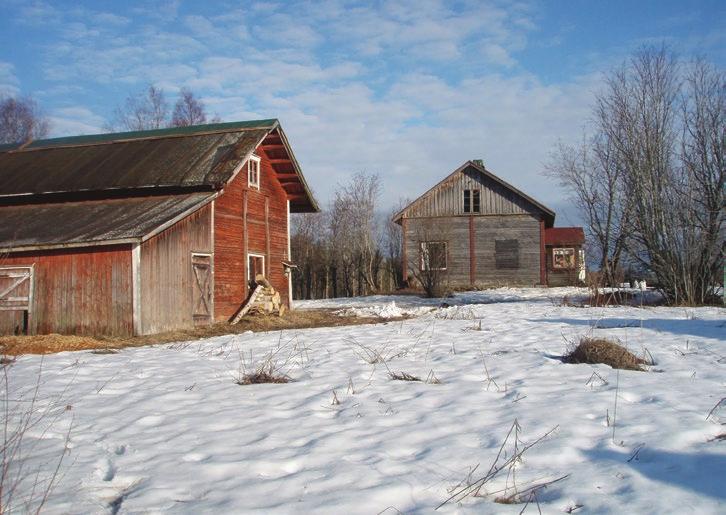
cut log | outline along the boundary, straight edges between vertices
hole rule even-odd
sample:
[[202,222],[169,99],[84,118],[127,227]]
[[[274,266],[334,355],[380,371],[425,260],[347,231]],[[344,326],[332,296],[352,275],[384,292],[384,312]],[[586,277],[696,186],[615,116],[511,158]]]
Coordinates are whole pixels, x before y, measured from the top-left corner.
[[241,307],[237,314],[233,318],[231,321],[231,324],[237,324],[245,314],[247,314],[254,304],[257,297],[263,289],[264,286],[258,285],[247,300]]

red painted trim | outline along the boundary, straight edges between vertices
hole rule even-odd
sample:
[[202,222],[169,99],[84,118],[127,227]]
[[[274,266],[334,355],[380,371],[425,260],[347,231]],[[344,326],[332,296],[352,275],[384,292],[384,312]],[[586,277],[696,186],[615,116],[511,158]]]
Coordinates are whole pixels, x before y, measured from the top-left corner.
[[543,286],[547,284],[546,258],[545,237],[545,223],[543,219],[540,222],[540,282]]
[[470,278],[470,284],[473,286],[476,280],[476,262],[475,243],[474,216],[469,216],[469,252],[470,268],[469,272]]

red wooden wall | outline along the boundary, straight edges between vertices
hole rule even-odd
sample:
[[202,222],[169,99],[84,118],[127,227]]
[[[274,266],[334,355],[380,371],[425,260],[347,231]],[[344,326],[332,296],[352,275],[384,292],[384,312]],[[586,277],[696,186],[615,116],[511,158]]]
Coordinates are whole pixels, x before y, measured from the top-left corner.
[[[34,291],[32,308],[28,322],[30,334],[42,334],[53,333],[86,335],[101,334],[127,336],[133,334],[132,298],[131,247],[127,245],[25,252],[2,257],[0,266],[34,266]],[[10,312],[0,312],[0,333],[7,332]]]
[[215,305],[215,318],[220,321],[229,319],[239,308],[248,295],[246,254],[251,253],[265,255],[266,277],[280,293],[286,303],[288,299],[288,282],[285,276],[282,261],[288,259],[287,224],[287,196],[278,180],[268,157],[259,147],[256,154],[260,156],[260,189],[249,188],[246,163],[239,173],[224,189],[222,193],[215,201],[214,221]]

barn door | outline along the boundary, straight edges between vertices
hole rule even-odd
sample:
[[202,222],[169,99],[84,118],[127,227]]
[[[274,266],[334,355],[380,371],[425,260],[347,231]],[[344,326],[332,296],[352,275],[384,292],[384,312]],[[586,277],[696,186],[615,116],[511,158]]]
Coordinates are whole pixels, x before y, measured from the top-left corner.
[[28,318],[32,305],[33,283],[33,266],[25,267],[0,267],[0,312],[3,316],[0,321],[0,333],[11,331],[16,334],[20,333],[27,334],[28,328]]
[[212,322],[214,313],[213,306],[213,267],[212,256],[208,254],[204,254],[192,253],[192,302],[193,310],[192,314],[195,325],[206,325]]

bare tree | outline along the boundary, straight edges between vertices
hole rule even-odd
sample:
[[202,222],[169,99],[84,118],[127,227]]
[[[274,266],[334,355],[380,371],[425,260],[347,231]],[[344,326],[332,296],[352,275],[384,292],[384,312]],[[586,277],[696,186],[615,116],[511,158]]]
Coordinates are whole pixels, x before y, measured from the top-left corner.
[[50,127],[49,121],[42,113],[36,101],[30,97],[0,97],[0,144],[27,142],[31,140],[44,138],[48,135]]
[[378,291],[378,272],[383,257],[378,248],[376,206],[380,191],[380,180],[377,174],[356,173],[349,183],[338,188],[331,209],[331,242],[333,246],[338,267],[347,295],[363,295]]
[[547,173],[559,180],[561,185],[571,192],[571,200],[583,216],[588,229],[591,250],[598,258],[604,286],[616,284],[626,244],[626,239],[632,207],[628,196],[623,184],[622,169],[617,160],[617,154],[612,144],[605,134],[599,133],[592,137],[587,138],[578,146],[559,145],[547,166]]
[[169,108],[164,96],[163,90],[150,84],[143,92],[127,97],[123,106],[115,109],[114,114],[114,119],[109,128],[113,130],[138,131],[163,128],[168,126]]
[[[702,60],[686,65],[678,61],[666,48],[644,48],[606,77],[604,91],[597,96],[594,112],[596,137],[583,146],[585,152],[596,156],[595,160],[581,158],[576,167],[561,151],[555,171],[576,194],[598,192],[603,189],[582,180],[594,173],[598,180],[613,180],[604,191],[616,192],[604,205],[610,207],[619,217],[610,233],[617,245],[622,241],[624,252],[644,269],[652,272],[667,300],[676,303],[701,304],[708,300],[723,264],[726,247],[724,240],[724,209],[726,198],[726,74]],[[596,197],[584,195],[580,204],[589,222],[596,218],[591,211],[597,209]],[[603,253],[603,261],[615,252],[615,247]],[[591,232],[597,237],[597,225],[589,223]]]
[[181,88],[180,96],[175,105],[172,116],[171,126],[176,127],[188,126],[202,124],[206,123],[207,119],[203,103],[195,97],[192,91],[186,88]]

